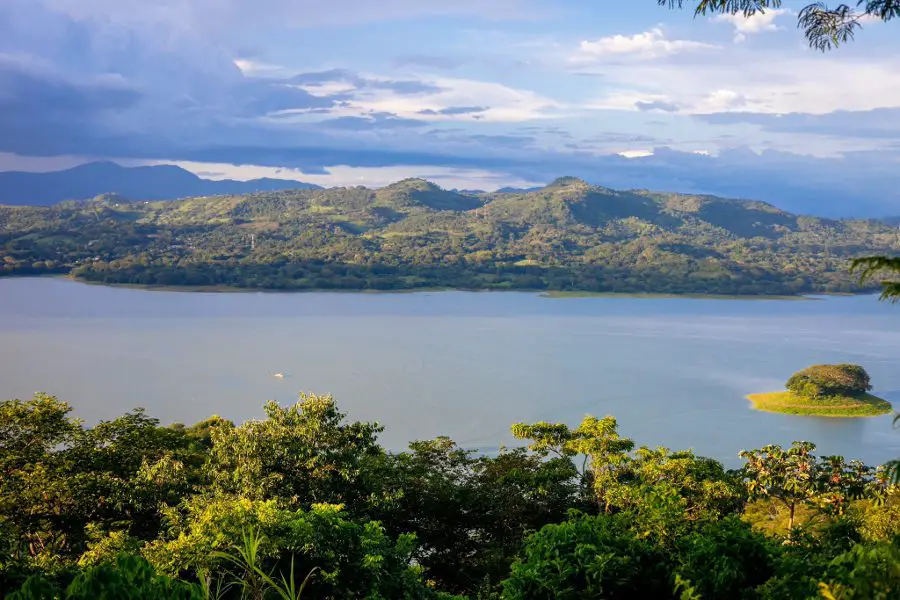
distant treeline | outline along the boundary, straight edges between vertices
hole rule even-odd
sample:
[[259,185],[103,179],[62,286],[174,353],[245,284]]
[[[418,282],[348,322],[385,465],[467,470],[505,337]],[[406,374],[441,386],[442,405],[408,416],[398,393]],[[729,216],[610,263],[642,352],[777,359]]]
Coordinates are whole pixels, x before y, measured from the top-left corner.
[[456,266],[427,267],[374,265],[370,266],[308,263],[274,264],[239,263],[195,264],[173,266],[102,264],[78,266],[72,273],[78,278],[98,283],[155,286],[224,286],[236,288],[282,290],[407,290],[429,288],[444,288],[478,290],[531,290],[630,293],[714,294],[735,295],[782,295],[818,292],[847,293],[876,290],[877,286],[863,286],[847,278],[833,282],[821,282],[814,278],[785,278],[779,274],[758,270],[735,274],[712,274],[698,278],[688,270],[674,271],[649,269],[633,270],[596,267],[567,268],[563,267],[495,266],[476,267]]

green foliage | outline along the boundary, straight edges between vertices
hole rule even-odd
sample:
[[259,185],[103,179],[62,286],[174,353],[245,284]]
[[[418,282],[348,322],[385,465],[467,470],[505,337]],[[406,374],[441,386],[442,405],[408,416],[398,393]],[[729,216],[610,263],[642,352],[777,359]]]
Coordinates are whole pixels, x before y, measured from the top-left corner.
[[628,459],[628,454],[634,447],[633,441],[618,434],[618,424],[614,417],[608,416],[601,419],[591,416],[586,416],[577,429],[571,430],[564,424],[553,424],[542,422],[531,425],[520,423],[513,425],[512,432],[517,439],[533,440],[528,447],[542,456],[553,455],[560,458],[571,458],[579,455],[584,457],[581,473],[583,483],[591,482],[597,503],[608,512],[611,500],[607,497],[608,489],[615,481]]
[[[851,263],[850,272],[859,272],[860,280],[861,283],[874,279],[881,273],[886,273],[895,274],[900,273],[900,258],[883,256],[872,256],[854,259]],[[895,303],[900,299],[900,282],[889,280],[879,280],[882,290],[880,300],[885,300]]]
[[384,457],[384,461],[370,472],[377,482],[373,505],[368,511],[393,533],[409,532],[415,534],[419,545],[416,558],[440,589],[462,593],[474,588],[491,590],[504,578],[525,534],[546,524],[561,521],[572,506],[576,489],[575,472],[569,460],[545,460],[522,449],[502,450],[495,456],[480,455],[461,448],[446,437],[433,440],[412,442],[410,451]]
[[72,567],[82,557],[88,565],[157,536],[160,524],[158,506],[164,502],[174,503],[190,491],[198,480],[203,451],[177,430],[159,427],[157,421],[137,410],[111,421],[103,421],[87,429],[69,415],[71,407],[51,396],[37,394],[32,400],[0,402],[0,526],[9,534],[11,542],[0,562],[0,578],[37,569],[53,573]]
[[186,572],[218,573],[237,566],[238,570],[230,575],[253,598],[272,587],[279,577],[286,578],[279,585],[282,589],[289,584],[289,566],[296,561],[305,576],[315,569],[316,575],[307,581],[308,594],[318,598],[377,597],[427,598],[431,594],[422,581],[420,568],[411,566],[410,560],[416,547],[414,534],[402,534],[395,539],[390,538],[378,522],[349,520],[341,506],[316,504],[309,511],[281,508],[276,500],[253,500],[237,497],[218,497],[214,499],[194,497],[177,509],[167,510],[167,529],[162,538],[146,546],[144,553],[160,572],[176,575]]
[[447,438],[413,442],[406,452],[389,452],[377,444],[378,424],[347,421],[330,396],[303,395],[295,406],[266,405],[266,419],[237,425],[216,417],[193,426],[162,426],[139,410],[87,427],[70,416],[70,406],[40,393],[30,401],[0,402],[0,596],[23,599],[156,598],[237,600],[373,598],[528,598],[811,598],[821,593],[838,598],[889,598],[897,592],[897,491],[888,471],[838,457],[815,457],[813,444],[799,442],[787,450],[774,445],[743,453],[747,465],[739,472],[726,471],[719,462],[685,451],[640,447],[620,435],[616,419],[587,416],[577,428],[552,423],[516,424],[512,431],[531,445],[484,455],[461,448]]
[[720,463],[711,459],[696,456],[690,451],[672,453],[664,448],[652,449],[640,448],[609,492],[610,503],[616,510],[627,511],[634,519],[633,526],[642,537],[650,537],[665,545],[670,545],[698,527],[738,513],[741,507],[744,495],[739,478],[732,473],[726,472]]
[[283,574],[276,580],[262,568],[259,551],[264,539],[258,531],[242,531],[242,543],[231,552],[216,552],[213,556],[223,559],[239,569],[238,574],[233,575],[233,581],[226,583],[227,589],[235,585],[241,589],[242,597],[264,599],[267,591],[273,592],[282,600],[300,600],[310,579],[317,569],[311,569],[299,585],[295,573],[295,562],[292,556],[290,563],[290,569],[287,575]]
[[564,523],[546,526],[528,538],[521,559],[513,564],[510,576],[503,584],[502,598],[507,600],[530,599],[555,599],[559,600],[593,598],[601,599],[656,598],[668,598],[670,589],[670,572],[665,555],[650,542],[638,538],[625,519],[615,515],[586,516],[578,515]]
[[797,395],[813,398],[818,398],[828,396],[858,396],[864,394],[872,389],[869,376],[862,366],[850,364],[838,364],[836,365],[814,365],[792,375],[786,383],[786,388]]
[[816,537],[805,533],[796,533],[789,543],[772,546],[773,554],[774,575],[764,583],[755,589],[756,597],[762,600],[782,600],[788,598],[801,598],[806,599],[819,598],[819,584],[824,581],[830,562],[853,546],[853,541],[845,535],[832,535],[829,529]]
[[62,593],[50,582],[40,576],[33,576],[24,583],[21,589],[9,595],[7,600],[124,600],[203,600],[202,587],[155,574],[149,563],[140,557],[129,555],[119,555],[114,562],[103,563],[80,572]]
[[700,598],[739,598],[748,596],[747,592],[763,584],[773,576],[778,547],[762,535],[753,531],[749,525],[734,517],[709,523],[700,529],[684,537],[680,542],[679,563],[677,569],[679,577],[690,584],[693,592]]
[[847,270],[849,260],[872,254],[887,254],[897,250],[896,230],[878,222],[836,221],[791,215],[768,204],[680,194],[612,190],[563,177],[547,187],[533,192],[485,194],[475,197],[448,192],[421,180],[408,180],[377,190],[358,188],[270,192],[238,197],[212,197],[148,203],[90,201],[46,207],[0,207],[0,276],[66,272],[99,283],[200,288],[388,290],[435,288],[552,290],[557,291],[795,295],[813,292],[850,292],[865,289]]
[[830,600],[889,600],[900,596],[900,545],[881,543],[866,547],[858,545],[833,560],[829,566],[826,577],[828,582],[820,583],[820,590],[823,597]]
[[375,440],[382,427],[374,424],[356,422],[348,424],[342,423],[345,415],[338,410],[332,397],[301,394],[299,402],[285,409],[274,402],[265,404],[266,420],[249,421],[238,427],[218,426],[211,429],[211,448],[208,472],[215,488],[226,494],[237,494],[252,499],[283,498],[298,506],[308,507],[315,503],[347,504],[359,501],[362,467],[367,459],[381,454]]
[[807,505],[830,515],[840,517],[846,513],[852,500],[869,497],[882,501],[890,490],[882,473],[857,461],[846,461],[841,456],[828,456],[817,459],[814,453],[816,446],[808,442],[795,442],[787,451],[776,445],[770,445],[758,450],[740,452],[740,456],[745,459],[744,476],[750,499],[770,499],[781,503],[789,512],[788,524],[789,534],[793,535],[797,506]]
[[857,521],[860,534],[863,539],[870,542],[890,542],[894,540],[900,540],[900,490],[895,486],[888,486],[882,498],[877,498],[861,500],[852,504],[851,509],[852,516]]

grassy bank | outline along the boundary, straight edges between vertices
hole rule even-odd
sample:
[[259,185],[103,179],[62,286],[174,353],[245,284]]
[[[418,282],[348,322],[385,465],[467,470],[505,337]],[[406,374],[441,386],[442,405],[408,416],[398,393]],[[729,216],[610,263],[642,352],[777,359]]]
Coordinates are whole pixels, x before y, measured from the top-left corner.
[[747,397],[755,409],[770,412],[797,415],[829,417],[860,417],[877,416],[891,413],[893,409],[891,403],[868,393],[858,397],[844,396],[834,396],[815,399],[797,395],[791,392],[786,391],[772,393],[752,394]]
[[813,301],[818,299],[806,295],[760,294],[735,295],[691,293],[678,294],[670,293],[639,293],[617,292],[591,292],[569,291],[547,291],[540,294],[544,297],[556,299],[587,298],[630,298],[653,299],[704,299],[727,300],[782,300]]

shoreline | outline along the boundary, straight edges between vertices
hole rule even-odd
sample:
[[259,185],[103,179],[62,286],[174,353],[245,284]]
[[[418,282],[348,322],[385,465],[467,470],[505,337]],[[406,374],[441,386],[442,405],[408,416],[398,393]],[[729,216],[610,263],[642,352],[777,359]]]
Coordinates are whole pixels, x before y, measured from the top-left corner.
[[864,418],[881,417],[892,414],[894,410],[893,405],[888,401],[868,393],[861,397],[840,397],[847,402],[843,404],[830,404],[818,403],[796,395],[788,391],[757,393],[745,395],[745,399],[749,401],[753,410],[776,414],[805,417],[842,418]]
[[516,293],[535,294],[542,298],[557,300],[602,298],[667,299],[723,300],[736,301],[820,301],[825,297],[875,296],[876,292],[847,293],[843,292],[813,292],[801,295],[777,294],[758,294],[754,295],[698,293],[634,292],[609,292],[565,291],[538,289],[511,289],[430,287],[388,290],[356,289],[292,289],[246,288],[225,285],[203,286],[185,286],[141,284],[108,283],[86,280],[67,274],[44,274],[42,275],[15,275],[3,277],[2,279],[62,279],[85,285],[113,288],[132,289],[155,292],[229,294],[253,293],[262,294],[297,294],[312,293],[367,294],[379,295],[454,292],[481,293]]

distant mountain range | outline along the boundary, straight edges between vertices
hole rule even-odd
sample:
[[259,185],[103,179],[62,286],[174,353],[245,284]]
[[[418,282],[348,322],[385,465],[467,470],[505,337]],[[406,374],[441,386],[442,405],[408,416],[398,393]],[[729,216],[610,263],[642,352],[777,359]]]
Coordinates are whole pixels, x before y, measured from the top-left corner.
[[523,193],[537,191],[543,188],[539,186],[535,187],[524,188],[508,187],[503,187],[495,191],[498,193]]
[[0,204],[15,205],[49,205],[65,200],[82,200],[105,194],[117,194],[133,200],[155,200],[226,194],[245,194],[258,191],[269,191],[285,189],[322,189],[317,185],[286,179],[263,178],[246,181],[204,179],[182,168],[172,165],[126,167],[110,162],[92,162],[61,171],[41,173],[8,171],[0,173]]

